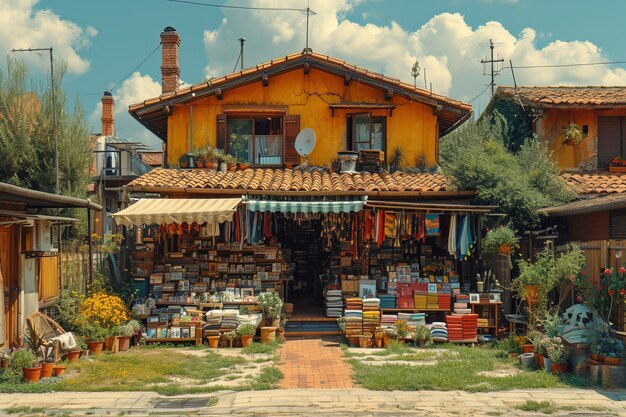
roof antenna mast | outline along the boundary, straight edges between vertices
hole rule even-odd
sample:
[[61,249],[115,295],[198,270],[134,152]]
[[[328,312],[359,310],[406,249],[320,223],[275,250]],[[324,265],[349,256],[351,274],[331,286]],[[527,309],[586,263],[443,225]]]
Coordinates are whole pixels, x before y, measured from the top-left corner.
[[[490,73],[491,79],[490,87],[491,85],[491,95],[494,96],[495,80],[495,76],[500,74],[502,67],[502,63],[505,61],[499,56],[494,60],[494,44],[493,39],[489,39],[490,55],[490,60],[481,60],[481,64],[490,64],[491,69]],[[499,64],[495,67],[494,69],[494,64]],[[483,73],[485,76],[485,72],[483,68]]]

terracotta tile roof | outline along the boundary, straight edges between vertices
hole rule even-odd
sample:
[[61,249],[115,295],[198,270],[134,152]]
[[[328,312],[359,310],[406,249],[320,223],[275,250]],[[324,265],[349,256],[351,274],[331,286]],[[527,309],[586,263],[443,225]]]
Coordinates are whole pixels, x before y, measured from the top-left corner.
[[265,169],[261,168],[222,173],[216,171],[199,169],[189,170],[157,168],[129,183],[127,187],[130,191],[175,192],[177,188],[182,192],[193,190],[233,191],[243,194],[250,191],[273,193],[293,193],[297,194],[328,193],[364,194],[382,192],[413,192],[417,194],[425,192],[440,192],[451,191],[450,180],[441,174],[420,173],[414,174],[399,172],[391,174],[387,172],[379,173],[360,172],[356,173],[331,173],[325,170],[316,170],[306,171],[290,169]]
[[163,152],[159,151],[151,152],[143,151],[145,152],[139,152],[139,155],[142,161],[147,164],[154,167],[161,166],[162,166],[163,162]]
[[561,174],[562,178],[573,188],[576,193],[581,194],[599,194],[622,193],[626,193],[626,173],[613,173],[606,171],[592,171],[590,172],[565,172]]
[[[626,87],[606,87],[598,86],[576,87],[561,86],[549,87],[522,87],[517,88],[517,95],[522,101],[522,102],[543,107],[560,106],[626,106]],[[498,91],[513,97],[516,93],[515,87],[499,87]]]

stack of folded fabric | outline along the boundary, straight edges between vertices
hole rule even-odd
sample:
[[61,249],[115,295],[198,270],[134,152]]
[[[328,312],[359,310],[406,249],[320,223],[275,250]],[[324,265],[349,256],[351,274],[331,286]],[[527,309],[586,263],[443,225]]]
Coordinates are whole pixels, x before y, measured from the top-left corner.
[[416,309],[426,309],[427,307],[427,292],[419,291],[415,291],[414,294],[414,305]]
[[468,306],[469,299],[469,295],[467,294],[459,294],[455,296],[454,311],[457,314],[470,314],[471,310]]
[[327,317],[339,317],[342,315],[343,307],[343,299],[341,290],[326,290],[326,313]]
[[435,310],[439,308],[439,301],[438,294],[436,293],[428,293],[426,296],[426,304],[427,302],[426,308]]
[[477,326],[480,328],[484,328],[488,327],[488,318],[478,318],[477,321]]
[[448,332],[447,327],[445,322],[433,322],[430,328],[431,332],[431,337],[433,341],[440,342],[448,342]]
[[231,331],[236,330],[239,325],[238,314],[239,316],[239,310],[227,309],[223,311],[222,321],[220,327],[220,332],[223,333]]
[[381,328],[385,329],[389,328],[393,328],[399,317],[395,314],[383,314],[381,317]]
[[363,308],[362,299],[356,297],[346,298],[346,308],[344,314],[346,318],[346,337],[353,337],[361,335],[363,331]]
[[406,322],[409,328],[413,329],[420,325],[426,325],[425,317],[425,313],[398,313],[398,320],[402,320]]
[[380,300],[377,298],[367,298],[363,300],[363,332],[368,332],[374,334],[377,328],[380,327],[381,321],[380,304]]
[[451,298],[450,294],[438,294],[438,308],[441,309],[449,310],[450,308],[451,302]]
[[205,315],[206,319],[206,323],[203,327],[203,334],[205,337],[212,336],[220,336],[220,330],[222,318],[222,314],[223,314],[222,310],[209,310]]
[[388,295],[381,295],[378,297],[380,300],[380,308],[385,309],[392,309],[396,308],[396,296],[387,294]]
[[475,341],[477,338],[477,324],[478,314],[467,314],[462,316],[463,320],[463,339],[467,341]]
[[446,318],[448,337],[449,341],[463,341],[463,315],[447,315]]

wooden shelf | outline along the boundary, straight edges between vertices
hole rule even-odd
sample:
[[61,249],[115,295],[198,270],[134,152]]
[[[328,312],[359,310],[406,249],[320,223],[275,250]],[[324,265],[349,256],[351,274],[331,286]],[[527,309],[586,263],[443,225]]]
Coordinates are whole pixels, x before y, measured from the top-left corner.
[[440,309],[429,309],[409,308],[381,308],[381,311],[386,312],[448,312],[451,310],[446,308]]

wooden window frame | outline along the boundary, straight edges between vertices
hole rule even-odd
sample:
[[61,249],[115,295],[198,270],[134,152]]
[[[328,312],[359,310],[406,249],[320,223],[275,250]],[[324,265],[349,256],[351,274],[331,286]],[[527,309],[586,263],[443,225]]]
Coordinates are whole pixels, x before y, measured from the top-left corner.
[[[264,118],[280,118],[281,131],[281,135],[270,135],[273,136],[282,136],[281,147],[281,162],[277,164],[256,164],[251,161],[247,162],[253,167],[279,167],[284,164],[285,156],[285,115],[281,113],[280,114],[274,113],[264,113],[227,113],[225,120],[226,135],[224,152],[229,153],[230,151],[230,121],[236,119],[247,119],[252,120],[252,149],[256,149],[255,132],[255,119]],[[252,155],[252,160],[255,160],[254,155]]]
[[[357,143],[369,145],[367,150],[372,150],[372,139],[373,131],[372,126],[378,123],[382,123],[383,136],[381,142],[381,150],[386,153],[387,143],[387,116],[373,116],[370,112],[362,113],[350,113],[347,115],[346,124],[348,127],[347,132],[349,137],[347,137],[347,147],[352,151],[356,150],[355,144]],[[369,120],[369,141],[355,141],[356,119],[360,116],[367,116]]]

